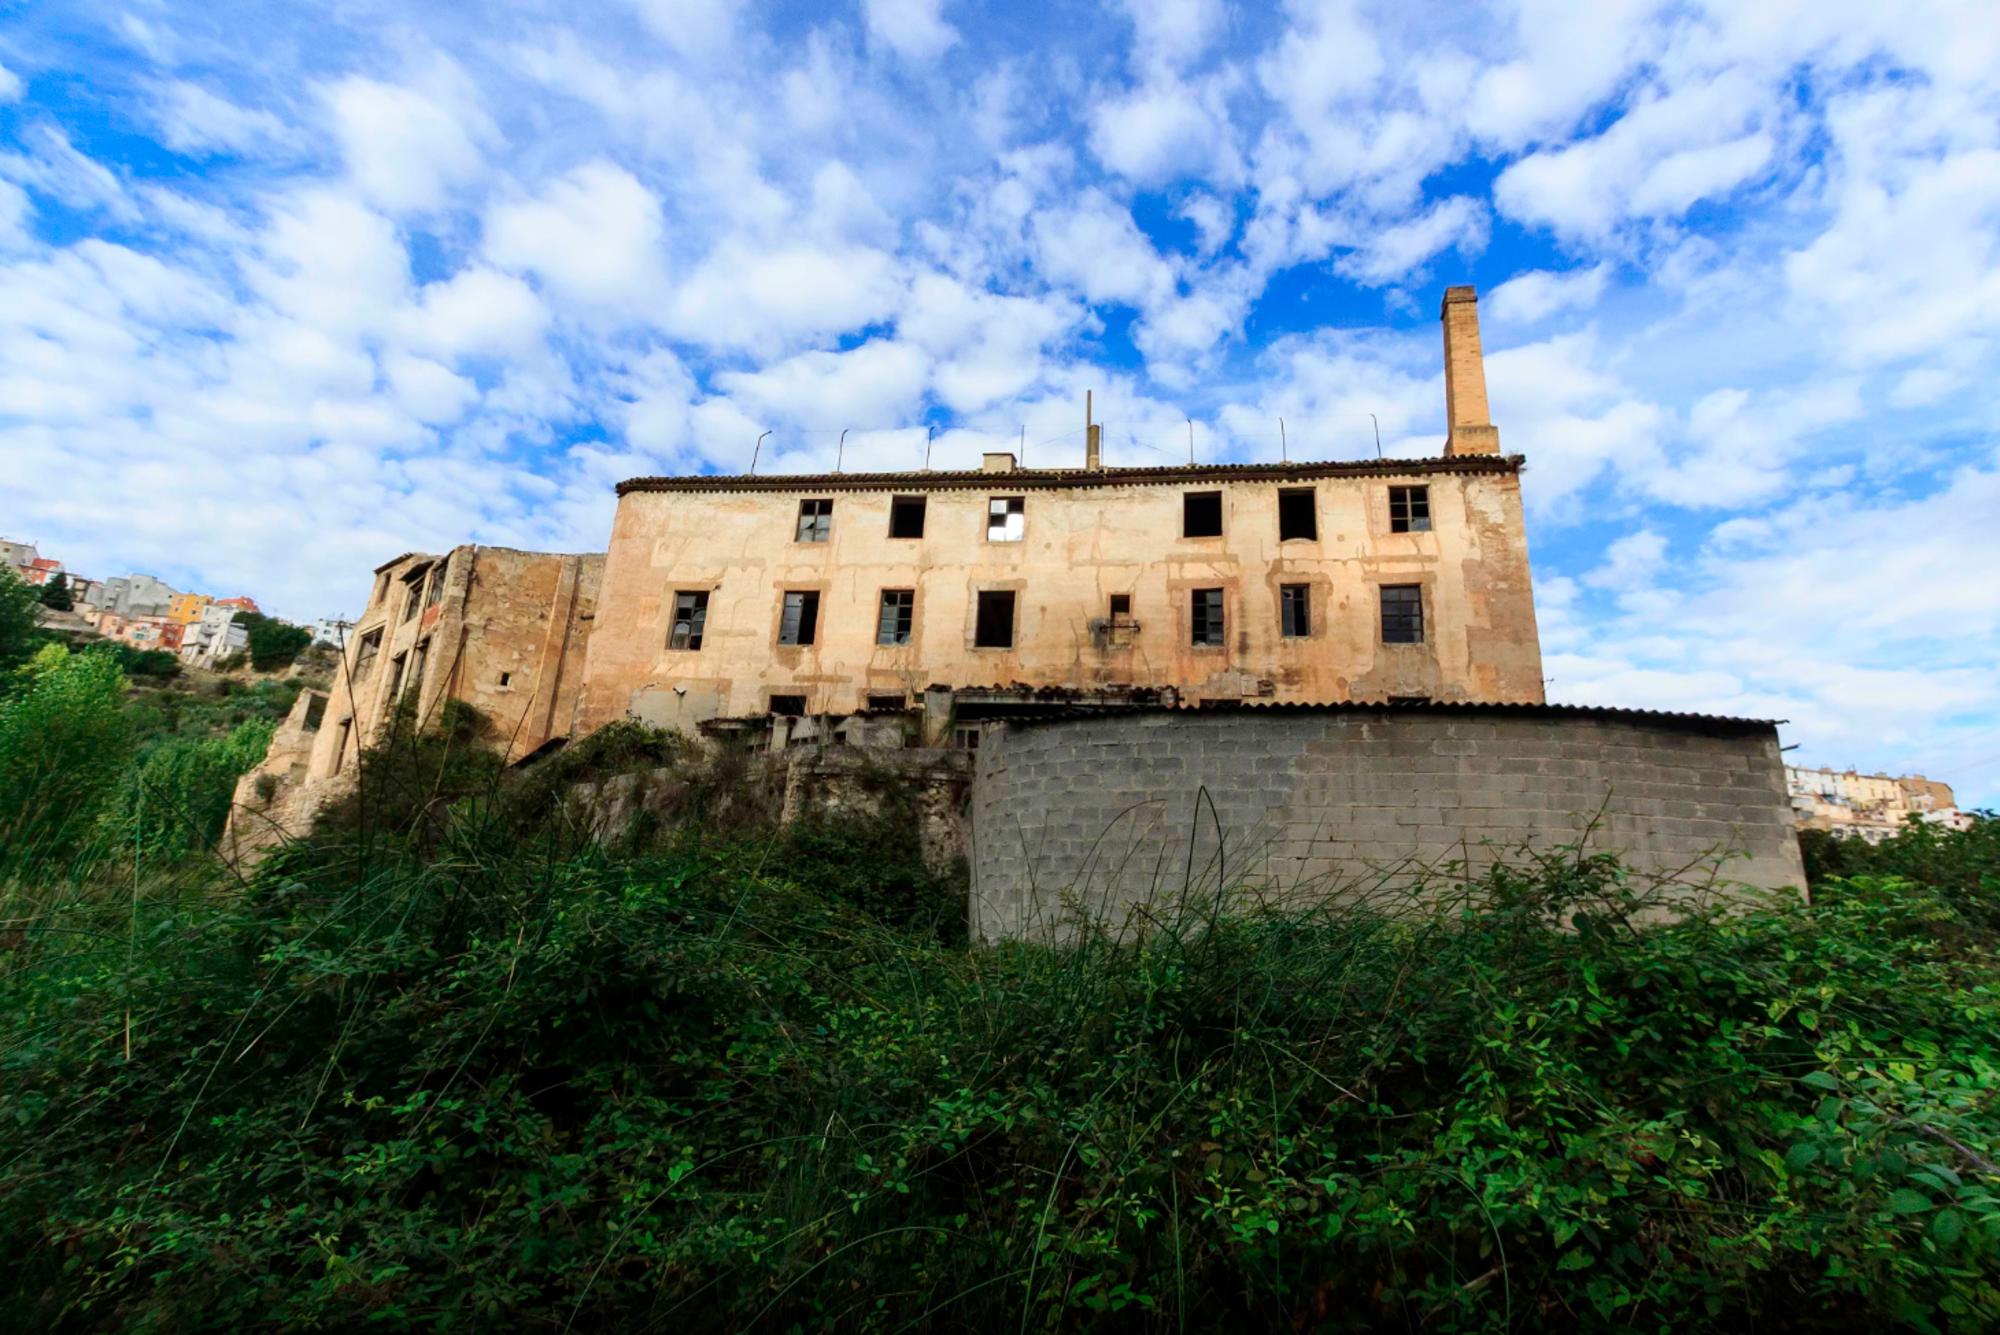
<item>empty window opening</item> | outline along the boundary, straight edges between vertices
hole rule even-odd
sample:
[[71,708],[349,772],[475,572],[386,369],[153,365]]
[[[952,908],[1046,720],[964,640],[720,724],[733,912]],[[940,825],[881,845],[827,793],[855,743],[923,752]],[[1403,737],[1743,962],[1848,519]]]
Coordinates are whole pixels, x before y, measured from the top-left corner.
[[499,674],[499,686],[504,688],[509,686],[511,682],[511,672],[503,672]]
[[910,642],[913,630],[914,590],[900,589],[888,589],[882,591],[878,623],[878,645],[905,645]]
[[1281,635],[1286,638],[1301,638],[1309,636],[1311,632],[1310,601],[1310,587],[1304,584],[1287,584],[1280,587],[1281,617]]
[[433,569],[427,584],[425,603],[426,607],[440,604],[444,592],[445,574],[445,568],[440,566]]
[[907,708],[907,696],[903,694],[886,694],[872,693],[866,696],[866,707],[872,711],[901,711]]
[[1209,589],[1197,589],[1192,592],[1191,643],[1196,646],[1219,647],[1225,645],[1224,590],[1219,588]]
[[324,694],[310,693],[304,724],[305,730],[316,731],[321,726],[328,701],[328,697]]
[[805,646],[815,643],[819,595],[817,591],[787,591],[784,595],[778,642],[782,645]]
[[386,699],[392,705],[397,701],[402,686],[406,663],[406,654],[398,654],[392,658],[392,670],[387,689]]
[[1128,625],[1131,620],[1131,596],[1127,594],[1110,594],[1109,599],[1109,615],[1114,625]]
[[1382,585],[1380,592],[1383,643],[1392,644],[1404,643],[1413,644],[1424,642],[1424,630],[1421,585]]
[[386,595],[390,577],[389,572],[383,572],[378,576],[369,601],[371,607],[381,602]]
[[408,685],[410,689],[416,691],[420,694],[429,650],[430,639],[426,638],[417,642],[412,657],[412,668]]
[[353,670],[356,677],[366,676],[379,654],[383,638],[383,629],[377,628],[364,634],[359,641]]
[[990,499],[987,537],[989,541],[1002,542],[1020,541],[1024,534],[1024,519],[1025,497],[1016,496],[1012,497],[994,497]]
[[769,712],[773,715],[792,717],[801,717],[807,712],[807,696],[792,694],[772,694],[769,698]]
[[927,498],[920,496],[897,496],[891,501],[889,536],[893,539],[921,539],[924,535],[927,506]]
[[1293,489],[1281,489],[1278,494],[1279,540],[1317,540],[1315,491],[1310,488]]
[[800,542],[821,543],[828,541],[830,537],[833,500],[829,499],[809,499],[801,501],[797,525],[796,539]]
[[352,716],[340,721],[332,761],[331,772],[337,774],[342,768],[348,743],[352,729]]
[[980,747],[981,729],[974,727],[954,728],[952,742],[954,749],[975,750]]
[[1218,537],[1223,533],[1222,492],[1208,492],[1188,493],[1184,495],[1184,515],[1183,536],[1187,538]]
[[668,648],[678,650],[697,651],[702,647],[709,596],[707,591],[679,591],[675,593],[673,621]]
[[1014,643],[1015,592],[1011,591],[980,591],[977,596],[977,608],[975,632],[975,648],[1012,648]]
[[423,589],[421,584],[415,584],[410,587],[404,608],[403,619],[406,622],[414,618],[421,609],[423,602]]
[[1390,512],[1390,527],[1392,532],[1428,532],[1431,528],[1428,487],[1424,485],[1392,486],[1389,490]]

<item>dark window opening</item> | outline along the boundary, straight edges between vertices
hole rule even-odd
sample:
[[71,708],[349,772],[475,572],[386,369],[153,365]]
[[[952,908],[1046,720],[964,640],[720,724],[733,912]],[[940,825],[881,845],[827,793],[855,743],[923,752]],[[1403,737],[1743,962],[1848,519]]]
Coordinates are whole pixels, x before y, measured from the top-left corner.
[[822,543],[828,541],[830,536],[833,501],[829,499],[810,499],[801,501],[797,523],[796,540],[800,542]]
[[1289,584],[1281,586],[1281,635],[1287,638],[1301,638],[1311,634],[1310,591],[1308,584]]
[[1281,489],[1278,494],[1279,540],[1317,540],[1315,491],[1310,488],[1296,489]]
[[893,497],[891,504],[889,534],[892,539],[920,539],[924,536],[927,502],[925,497],[900,497]]
[[328,701],[328,696],[314,693],[310,695],[304,722],[305,730],[317,731],[322,723]]
[[511,676],[511,672],[503,672],[499,674],[499,686],[504,687],[510,686]]
[[1191,642],[1195,646],[1219,647],[1225,645],[1224,589],[1194,589],[1192,596]]
[[954,728],[953,737],[953,745],[954,749],[975,750],[979,748],[981,736],[981,729],[968,727]]
[[1420,585],[1383,585],[1380,590],[1383,643],[1422,643],[1424,638],[1423,611]]
[[440,603],[443,596],[445,569],[437,566],[433,571],[427,583],[425,602],[426,607]]
[[392,658],[392,672],[387,689],[386,699],[392,707],[398,699],[404,676],[406,661],[406,654],[398,654]]
[[980,591],[977,596],[977,608],[974,647],[985,648],[1012,648],[1014,643],[1014,629],[1015,593],[1011,591]]
[[815,643],[819,595],[817,591],[787,591],[784,595],[778,642],[782,645],[805,646]]
[[402,620],[406,622],[414,618],[422,607],[423,601],[423,590],[421,584],[410,586],[404,609]]
[[348,743],[352,729],[352,716],[340,721],[337,740],[335,744],[331,772],[338,774],[342,768]]
[[384,631],[380,628],[364,633],[359,642],[354,667],[354,675],[358,677],[365,676],[371,668],[380,651]]
[[1183,536],[1187,538],[1218,537],[1223,533],[1222,492],[1188,493],[1184,495],[1184,519]]
[[1427,485],[1393,486],[1389,488],[1390,515],[1390,530],[1397,533],[1430,531],[1431,523]]
[[669,649],[696,651],[702,647],[709,596],[706,591],[680,591],[675,594],[674,617],[669,642]]
[[1020,541],[1024,535],[1024,497],[994,497],[990,499],[987,532],[987,541],[1002,542]]
[[800,717],[806,713],[807,699],[804,695],[788,694],[772,694],[769,698],[769,712],[773,715],[792,717]]
[[913,630],[914,590],[882,590],[878,624],[878,645],[905,645],[910,642]]
[[907,708],[907,696],[903,694],[878,694],[870,693],[866,698],[868,710],[891,711],[901,711]]
[[1109,613],[1114,625],[1129,622],[1131,614],[1131,596],[1127,594],[1111,594],[1109,598]]

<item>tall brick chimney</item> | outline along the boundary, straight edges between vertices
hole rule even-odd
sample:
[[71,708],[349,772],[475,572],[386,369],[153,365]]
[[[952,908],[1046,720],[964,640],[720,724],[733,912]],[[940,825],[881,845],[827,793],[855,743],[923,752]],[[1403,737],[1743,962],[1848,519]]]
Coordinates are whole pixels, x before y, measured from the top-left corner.
[[1441,308],[1448,429],[1446,456],[1499,454],[1498,430],[1490,420],[1478,319],[1476,289],[1470,285],[1446,288]]

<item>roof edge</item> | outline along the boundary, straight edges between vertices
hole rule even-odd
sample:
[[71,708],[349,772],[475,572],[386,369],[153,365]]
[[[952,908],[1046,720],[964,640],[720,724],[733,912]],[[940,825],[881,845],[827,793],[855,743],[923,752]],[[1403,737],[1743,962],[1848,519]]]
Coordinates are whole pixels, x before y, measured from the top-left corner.
[[1366,477],[1437,474],[1511,474],[1519,472],[1525,458],[1519,454],[1267,464],[1207,464],[1088,469],[1017,469],[1009,471],[959,470],[781,475],[727,474],[635,477],[616,484],[619,497],[632,492],[724,492],[733,491],[864,490],[1061,489],[1172,483],[1186,481],[1284,481],[1334,477]]

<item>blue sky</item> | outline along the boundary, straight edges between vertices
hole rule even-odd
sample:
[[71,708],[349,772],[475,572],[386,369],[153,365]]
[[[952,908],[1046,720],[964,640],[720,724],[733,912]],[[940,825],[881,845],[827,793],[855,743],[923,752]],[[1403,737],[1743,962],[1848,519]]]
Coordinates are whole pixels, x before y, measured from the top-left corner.
[[1374,413],[1390,454],[1433,455],[1444,437],[1436,306],[1445,284],[1478,284],[1502,446],[1522,453],[1549,687],[1556,699],[1785,717],[1802,761],[1932,773],[1973,801],[2000,802],[2000,473],[1989,388],[2000,369],[2000,13],[1989,4],[1295,4],[1236,8],[1213,0],[1026,6],[907,0],[814,4],[681,0],[300,6],[71,2],[0,9],[0,529],[99,577],[136,568],[303,618],[355,610],[370,566],[397,552],[470,540],[543,548],[602,548],[617,479],[657,471],[740,470],[766,429],[764,470],[829,468],[842,429],[848,468],[915,466],[932,427],[940,467],[1025,435],[1031,466],[1080,456],[1083,391],[1094,390],[1113,462],[1185,458],[1190,417],[1202,459],[1275,458],[1283,416],[1294,459],[1372,454]]

